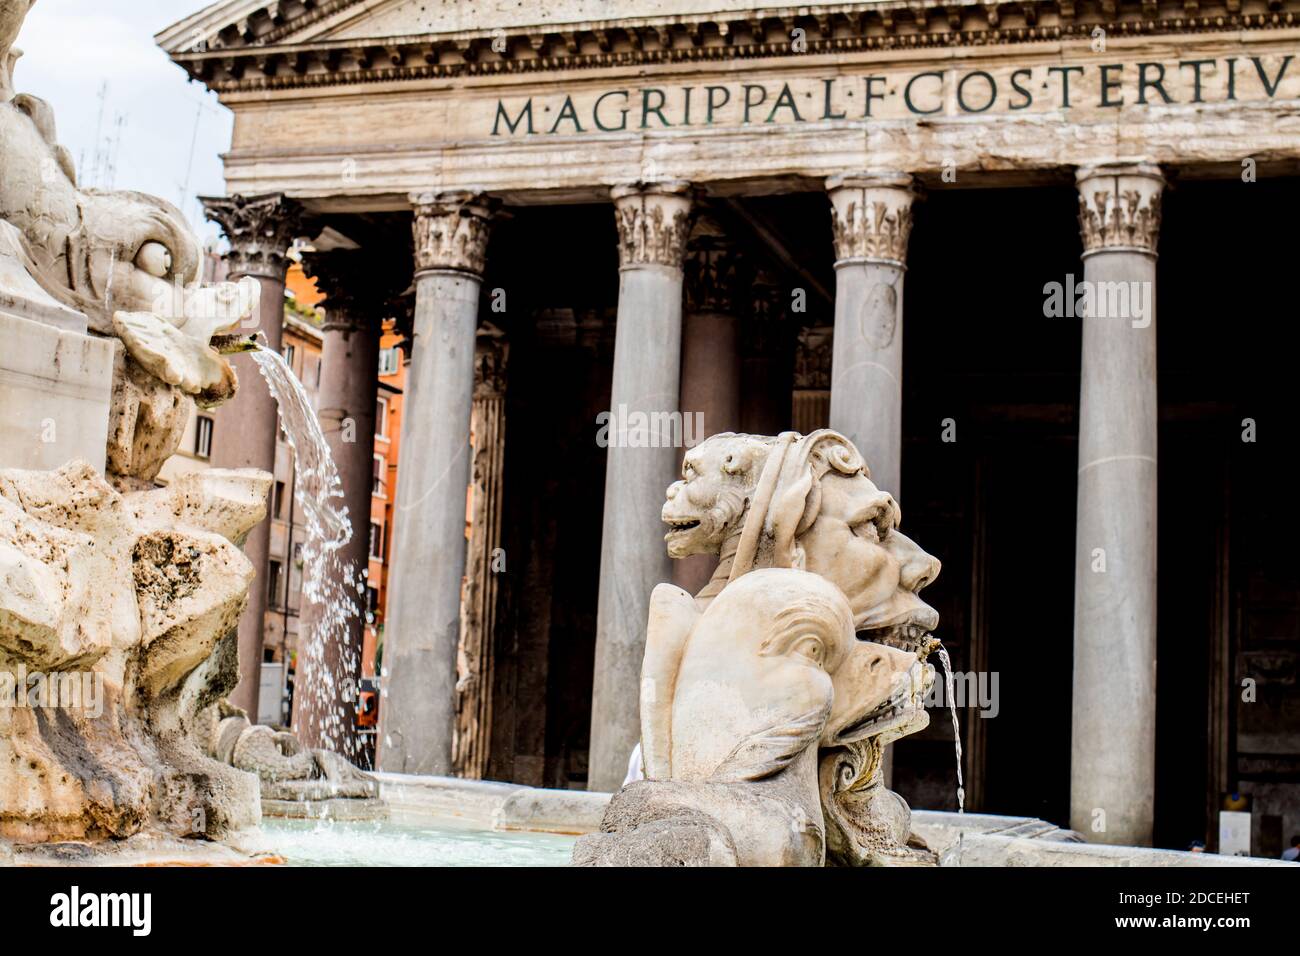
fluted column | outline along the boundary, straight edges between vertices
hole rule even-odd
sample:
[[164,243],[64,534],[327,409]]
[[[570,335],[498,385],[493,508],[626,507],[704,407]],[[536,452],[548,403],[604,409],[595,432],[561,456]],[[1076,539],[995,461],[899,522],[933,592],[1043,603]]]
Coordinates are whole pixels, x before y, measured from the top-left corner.
[[352,536],[336,556],[350,583],[347,593],[358,605],[358,614],[350,615],[303,595],[293,718],[293,730],[307,746],[334,750],[350,758],[356,756],[355,714],[364,633],[362,572],[367,568],[378,377],[379,339],[388,301],[401,291],[400,280],[386,278],[396,271],[385,262],[363,251],[335,251],[304,254],[303,266],[325,296],[320,378],[317,396],[318,417],[343,487],[343,499],[352,527]]
[[378,763],[380,770],[443,775],[453,772],[452,745],[456,713],[456,660],[460,629],[460,599],[466,552],[466,494],[470,473],[469,437],[473,399],[477,313],[493,203],[480,193],[458,192],[415,194],[416,296],[413,349],[403,410],[400,475],[394,519],[395,549],[385,621]]
[[[684,426],[701,426],[691,434],[694,441],[725,431],[737,431],[740,426],[740,360],[738,348],[738,298],[745,293],[746,266],[738,252],[712,217],[702,216],[696,219],[688,244],[684,270],[685,310],[683,321],[680,403]],[[673,582],[694,595],[707,583],[718,563],[715,555],[696,555],[673,562]]]
[[[207,216],[221,226],[231,246],[226,256],[231,281],[252,275],[260,284],[260,307],[255,328],[263,334],[267,349],[278,353],[281,348],[288,250],[299,233],[302,207],[281,193],[255,197],[202,198]],[[236,397],[220,411],[222,426],[213,447],[210,461],[214,468],[256,468],[274,474],[278,428],[278,408],[251,357],[245,353],[231,357],[241,385]],[[267,598],[266,574],[268,566],[271,523],[265,519],[249,533],[243,549],[258,575],[249,590],[249,602],[240,620],[238,637],[240,681],[229,699],[255,718],[257,714]],[[253,326],[240,331],[253,332]]]
[[833,177],[826,183],[833,211],[832,224],[836,258],[836,292],[830,410],[830,426],[844,434],[862,453],[877,485],[897,496],[900,490],[902,401],[903,283],[915,192],[911,175],[894,172],[864,172]]
[[478,331],[471,431],[472,449],[468,553],[458,657],[457,716],[453,752],[456,775],[472,779],[484,778],[488,765],[492,732],[494,676],[494,641],[499,574],[504,478],[505,430],[505,396],[508,370],[509,344],[501,331],[487,323]]
[[665,548],[660,514],[667,487],[674,479],[678,453],[672,434],[664,434],[665,416],[678,411],[681,355],[683,259],[691,218],[690,186],[674,182],[618,187],[612,191],[619,234],[620,278],[603,521],[588,786],[594,790],[616,790],[625,776],[629,755],[639,738],[639,677],[644,648],[650,593],[655,585],[671,580],[672,566]]
[[1149,844],[1152,838],[1155,755],[1157,416],[1155,297],[1156,253],[1164,179],[1157,166],[1119,165],[1080,170],[1078,179],[1085,287],[1091,294],[1091,304],[1081,296],[1082,350],[1077,515],[1071,788],[1071,826],[1090,839],[1113,844]]

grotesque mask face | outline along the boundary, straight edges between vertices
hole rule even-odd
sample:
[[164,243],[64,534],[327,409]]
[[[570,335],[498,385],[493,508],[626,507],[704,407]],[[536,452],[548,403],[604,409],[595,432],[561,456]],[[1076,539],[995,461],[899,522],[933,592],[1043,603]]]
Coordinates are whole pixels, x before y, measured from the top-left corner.
[[[938,621],[938,613],[921,599],[918,592],[937,577],[941,564],[898,530],[901,516],[895,500],[871,481],[852,447],[835,433],[818,433],[831,437],[826,446],[833,457],[839,454],[838,446],[848,446],[843,467],[830,467],[814,479],[809,474],[790,514],[792,524],[797,522],[794,555],[788,562],[820,575],[835,583],[849,599],[859,636],[910,650],[922,650]],[[741,532],[750,512],[763,471],[779,439],[726,433],[711,437],[685,454],[682,479],[669,487],[661,518],[669,527],[665,540],[670,557],[680,558],[695,554],[719,554],[726,539]]]
[[716,554],[727,537],[740,530],[748,501],[753,493],[771,446],[771,439],[726,433],[714,436],[686,452],[683,460],[682,478],[669,487],[661,518],[670,528],[664,538],[669,555],[675,559],[697,554]]
[[842,746],[893,731],[915,732],[929,724],[923,702],[934,681],[934,666],[922,662],[915,653],[876,643],[859,640],[833,677],[834,705],[821,739],[822,747]]
[[133,358],[157,378],[210,406],[232,397],[237,385],[229,363],[208,344],[214,335],[233,330],[256,311],[260,289],[254,278],[208,286],[200,284],[201,255],[198,243],[178,210],[155,198],[136,193],[101,193],[90,191],[83,200],[84,236],[93,236],[72,260],[79,273],[79,288],[87,298],[101,306],[114,334],[121,338]]
[[78,190],[70,154],[57,143],[54,115],[48,104],[33,96],[6,91],[11,42],[29,6],[19,0],[0,0],[0,143],[4,144],[6,171],[0,182],[0,217],[21,235],[22,259],[33,281],[60,303],[86,315],[91,332],[120,338],[131,357],[163,386],[172,386],[208,406],[232,397],[237,384],[228,363],[209,344],[213,335],[230,330],[256,314],[259,286],[254,278],[207,287],[201,285],[201,249],[182,212],[171,204],[139,192]]
[[938,623],[938,613],[921,599],[918,592],[937,577],[941,564],[898,530],[900,512],[892,497],[862,475],[828,474],[822,478],[819,516],[799,539],[807,569],[827,577],[843,590],[854,610],[856,627],[862,637],[915,651]]

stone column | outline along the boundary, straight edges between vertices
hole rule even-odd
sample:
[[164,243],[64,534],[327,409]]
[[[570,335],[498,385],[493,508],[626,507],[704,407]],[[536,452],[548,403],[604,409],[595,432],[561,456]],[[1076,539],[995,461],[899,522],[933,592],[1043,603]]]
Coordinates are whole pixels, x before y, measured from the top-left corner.
[[475,369],[475,345],[479,296],[493,204],[486,196],[467,192],[417,194],[411,198],[415,208],[416,297],[413,350],[403,411],[400,472],[393,531],[395,543],[386,611],[381,691],[378,767],[385,771],[445,775],[451,773],[462,581],[466,551],[466,496],[470,473],[470,431]]
[[1156,716],[1157,368],[1155,313],[1156,250],[1164,176],[1150,164],[1082,169],[1078,175],[1085,286],[1076,306],[1083,320],[1077,515],[1071,790],[1071,826],[1090,839],[1115,844],[1150,844],[1152,838]]
[[672,567],[664,545],[660,513],[668,485],[675,479],[678,452],[671,434],[664,434],[665,415],[678,411],[680,381],[683,260],[691,219],[691,188],[683,182],[616,187],[612,192],[619,235],[620,279],[603,520],[588,786],[593,790],[617,790],[624,777],[631,751],[639,740],[639,681],[651,590],[659,583],[671,580]]
[[895,172],[864,172],[833,177],[826,183],[833,210],[832,226],[836,257],[836,294],[829,426],[843,433],[862,453],[877,485],[897,497],[900,493],[902,408],[903,282],[915,191],[911,175]]
[[367,253],[354,251],[305,253],[302,264],[324,295],[323,342],[317,404],[318,417],[341,480],[353,537],[338,553],[339,562],[354,583],[347,593],[359,604],[356,616],[310,601],[305,593],[301,615],[298,664],[295,684],[293,730],[309,747],[330,749],[352,759],[356,756],[355,714],[364,630],[364,571],[368,567],[379,343],[387,302],[401,289],[381,279],[390,269]]
[[[279,353],[281,347],[288,250],[299,233],[302,211],[298,203],[281,194],[254,197],[202,198],[207,216],[221,226],[232,247],[226,256],[231,281],[250,275],[260,283],[260,309],[255,328],[263,333],[266,349]],[[221,409],[210,461],[213,468],[255,468],[274,474],[278,429],[278,408],[250,355],[242,354],[231,357],[241,386],[235,398]],[[249,590],[248,605],[240,620],[238,637],[240,681],[229,700],[257,718],[267,596],[267,576],[271,522],[265,519],[249,533],[243,548],[258,575]]]
[[505,569],[500,550],[504,481],[505,430],[505,395],[510,345],[500,330],[486,323],[478,332],[471,430],[472,451],[469,515],[470,526],[457,669],[457,716],[453,749],[455,775],[472,779],[483,779],[488,766],[492,734],[494,675],[494,644],[499,573]]
[[[740,362],[738,346],[738,297],[745,293],[745,266],[735,247],[712,218],[703,215],[696,220],[688,243],[684,269],[685,309],[683,328],[680,397],[680,409],[693,444],[720,432],[740,429]],[[715,555],[696,555],[673,562],[673,582],[694,595],[707,583],[718,563]]]
[[754,275],[745,299],[740,331],[740,352],[741,356],[739,430],[748,434],[775,435],[790,428],[790,395],[792,355],[791,330],[787,308],[790,292],[778,286],[768,274],[760,271]]

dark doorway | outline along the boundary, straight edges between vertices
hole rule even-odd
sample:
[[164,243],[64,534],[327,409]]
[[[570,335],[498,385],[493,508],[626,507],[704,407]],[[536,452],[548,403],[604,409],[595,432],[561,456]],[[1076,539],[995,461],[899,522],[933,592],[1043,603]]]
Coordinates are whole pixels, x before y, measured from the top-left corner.
[[[941,613],[940,636],[963,680],[957,696],[964,744],[968,809],[986,812],[1031,815],[1066,824],[1069,804],[1075,486],[1080,330],[1077,320],[1046,317],[1044,285],[1080,273],[1075,194],[1070,186],[995,190],[934,189],[916,209],[905,297],[904,391],[903,530],[943,561],[944,571],[924,595]],[[895,745],[894,787],[916,807],[957,809],[952,724],[945,709],[932,709],[930,728]]]
[[[538,786],[581,789],[586,783],[606,452],[596,444],[597,414],[609,407],[618,270],[614,216],[608,205],[517,209],[493,241],[485,283],[483,320],[506,330],[511,346],[506,403],[505,482],[502,542],[506,557],[494,647],[493,726],[488,777]],[[495,291],[504,293],[505,311],[491,311]]]
[[1294,460],[1300,433],[1296,361],[1300,337],[1287,280],[1295,271],[1294,243],[1281,216],[1300,205],[1300,181],[1278,180],[1176,183],[1165,199],[1158,280],[1160,430],[1159,619],[1155,840],[1158,845],[1184,849],[1191,840],[1204,840],[1216,849],[1219,810],[1234,792],[1253,815],[1252,853],[1277,857],[1286,838],[1300,830],[1300,578],[1300,500],[1295,493]]

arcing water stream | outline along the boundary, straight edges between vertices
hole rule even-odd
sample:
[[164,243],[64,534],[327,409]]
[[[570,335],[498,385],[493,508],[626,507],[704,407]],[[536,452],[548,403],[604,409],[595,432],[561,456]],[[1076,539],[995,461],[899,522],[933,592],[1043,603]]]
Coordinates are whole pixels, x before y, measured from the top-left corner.
[[955,690],[951,659],[945,647],[940,644],[936,651],[945,672],[945,694],[950,712],[953,726],[956,762],[958,813],[964,813],[964,801],[965,795],[962,765],[963,758],[960,729],[955,698]]
[[260,347],[251,354],[278,405],[280,421],[295,458],[294,501],[305,517],[306,539],[303,545],[302,584],[303,611],[310,607],[311,613],[300,618],[308,633],[300,633],[295,694],[307,695],[318,718],[313,745],[334,751],[352,760],[355,755],[352,708],[356,698],[355,675],[360,674],[358,651],[349,638],[350,629],[361,614],[365,583],[360,570],[345,562],[340,551],[352,538],[353,528],[343,498],[343,486],[318,419],[303,386],[279,354]]

